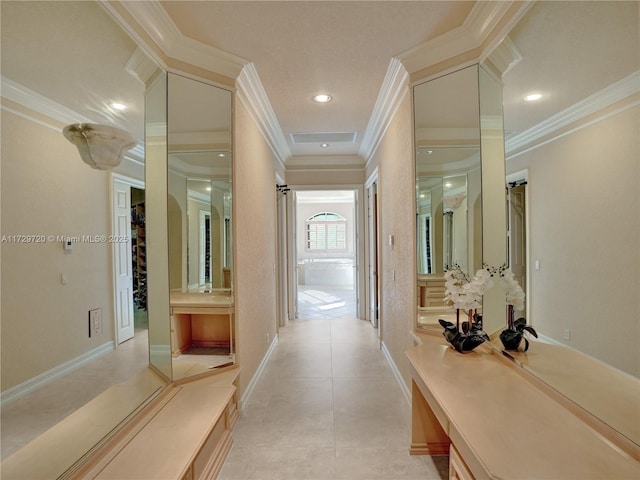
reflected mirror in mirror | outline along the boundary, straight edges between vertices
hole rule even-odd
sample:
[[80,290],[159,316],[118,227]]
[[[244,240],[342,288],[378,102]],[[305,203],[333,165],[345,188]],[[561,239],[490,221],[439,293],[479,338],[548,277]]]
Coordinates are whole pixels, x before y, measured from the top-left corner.
[[178,379],[208,371],[234,362],[234,305],[232,289],[233,256],[232,227],[231,91],[178,75],[169,74],[168,133],[168,211],[170,302],[172,329],[171,349],[173,357],[173,378]]
[[[2,63],[2,188],[2,343],[1,348],[2,408],[2,476],[9,478],[58,478],[162,387],[166,380],[149,368],[148,325],[151,321],[137,301],[133,287],[132,230],[137,227],[130,208],[145,192],[144,159],[144,101],[147,88],[159,72],[98,2],[0,2]],[[113,171],[94,170],[83,162],[76,147],[62,136],[63,126],[78,122],[100,124],[125,130],[139,142],[127,155]],[[78,433],[60,449],[49,448],[60,444],[59,429],[81,418],[95,419],[99,414],[100,422],[80,422]],[[135,76],[124,67],[133,56],[149,66],[147,75]],[[4,241],[16,235],[33,235],[31,243]],[[46,452],[56,451],[56,456],[46,455],[31,441],[38,437]],[[114,110],[113,101],[126,105],[126,110]]]
[[[640,62],[639,2],[534,2],[486,63],[503,84],[507,183],[511,192],[509,264],[523,277],[527,296],[526,317],[545,343],[533,343],[527,352],[513,354],[526,369],[635,443],[640,446],[638,345],[640,341],[637,295],[640,288],[638,253],[640,249],[637,216],[638,198],[640,108],[637,103]],[[537,92],[537,101],[526,97]]]
[[434,328],[441,331],[438,318],[455,322],[456,315],[450,306],[444,304],[445,287],[444,272],[455,267],[472,276],[482,264],[482,225],[479,104],[478,97],[478,69],[476,65],[415,86],[414,99],[416,151],[417,264],[418,304],[418,327],[423,328]]

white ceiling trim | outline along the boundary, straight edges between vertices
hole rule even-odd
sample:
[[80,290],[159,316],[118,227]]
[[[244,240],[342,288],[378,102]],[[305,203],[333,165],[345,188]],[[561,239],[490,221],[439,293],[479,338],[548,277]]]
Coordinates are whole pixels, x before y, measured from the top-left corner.
[[[1,77],[1,92],[3,97],[61,123],[65,125],[75,123],[96,123],[95,121],[79,114],[49,99],[5,77]],[[61,130],[57,125],[51,124],[50,126],[57,130]]]
[[[7,78],[2,76],[0,80],[2,97],[22,106],[26,109],[41,115],[43,117],[36,117],[24,110],[19,111],[3,104],[2,109],[45,127],[61,132],[63,127],[53,122],[58,122],[64,125],[79,123],[100,123],[82,115]],[[144,140],[138,140],[136,146],[125,154],[125,158],[139,165],[144,165]],[[48,123],[47,119],[52,120]]]
[[[461,26],[426,42],[397,56],[409,73],[413,73],[479,47],[486,41],[489,35],[497,26],[515,2],[511,1],[498,2],[494,1],[480,1],[475,4],[472,10]],[[527,9],[532,2],[524,1],[521,10]]]
[[253,63],[250,63],[245,66],[240,74],[237,78],[237,97],[241,103],[245,106],[256,123],[278,160],[284,169],[284,164],[292,154],[280,125],[269,101],[266,93]]
[[224,169],[212,167],[196,166],[189,164],[178,156],[171,153],[168,154],[171,159],[169,171],[177,174],[181,176],[193,178],[196,177],[201,177],[209,179],[213,177],[221,177],[223,176],[228,177],[228,169]]
[[219,131],[209,130],[211,131],[189,132],[180,132],[170,133],[171,141],[172,144],[183,145],[225,145],[228,149],[231,144],[231,133],[228,131]]
[[[640,70],[588,97],[526,130],[507,139],[505,143],[505,148],[507,155],[512,155],[527,146],[591,115],[603,110],[624,99],[640,92]],[[628,108],[634,104],[626,106]]]
[[[180,31],[159,2],[122,1],[120,3],[132,16],[167,56],[231,78],[236,78],[248,61],[242,58],[185,36]],[[103,2],[108,11],[114,13],[107,3]]]
[[359,151],[360,156],[364,158],[367,164],[371,161],[372,157],[389,125],[390,121],[394,116],[402,101],[409,92],[409,75],[402,63],[397,58],[392,58],[379,93],[366,129],[363,138]]

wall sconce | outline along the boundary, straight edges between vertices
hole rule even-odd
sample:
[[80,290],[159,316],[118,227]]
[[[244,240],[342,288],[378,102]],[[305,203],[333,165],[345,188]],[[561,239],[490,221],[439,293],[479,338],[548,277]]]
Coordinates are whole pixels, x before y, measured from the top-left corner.
[[130,134],[123,130],[113,127],[89,123],[80,123],[68,125],[63,129],[63,136],[77,147],[83,161],[93,168],[100,170],[108,170],[120,165],[125,153],[136,145],[136,141]]

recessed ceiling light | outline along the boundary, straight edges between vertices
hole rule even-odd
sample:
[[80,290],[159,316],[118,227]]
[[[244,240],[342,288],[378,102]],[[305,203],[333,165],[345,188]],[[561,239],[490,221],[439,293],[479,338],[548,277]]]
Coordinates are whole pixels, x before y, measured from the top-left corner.
[[314,101],[320,103],[326,103],[332,100],[332,98],[330,95],[326,94],[317,94],[319,95],[315,95],[313,98]]
[[429,155],[431,155],[433,152],[433,150],[427,150],[426,154],[427,153]]
[[329,144],[325,143],[321,143],[323,144],[319,145],[323,148],[325,148],[329,147]]
[[219,153],[217,156],[221,158],[225,157],[225,154],[223,153]]
[[525,101],[530,102],[536,101],[542,98],[542,94],[538,93],[532,93],[525,96]]
[[447,188],[451,188],[452,184],[450,182],[446,182],[444,186]]
[[116,102],[113,102],[110,104],[112,108],[116,110],[123,111],[127,109],[127,106],[124,104]]
[[206,191],[210,191],[213,189],[210,187],[206,187]]

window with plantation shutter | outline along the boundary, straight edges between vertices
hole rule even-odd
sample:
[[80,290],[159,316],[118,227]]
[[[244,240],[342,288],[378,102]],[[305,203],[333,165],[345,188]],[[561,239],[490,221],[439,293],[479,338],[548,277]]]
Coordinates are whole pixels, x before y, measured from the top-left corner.
[[346,219],[338,214],[327,212],[323,212],[312,216],[306,222],[306,239],[305,246],[307,251],[323,252],[324,251],[346,251]]

